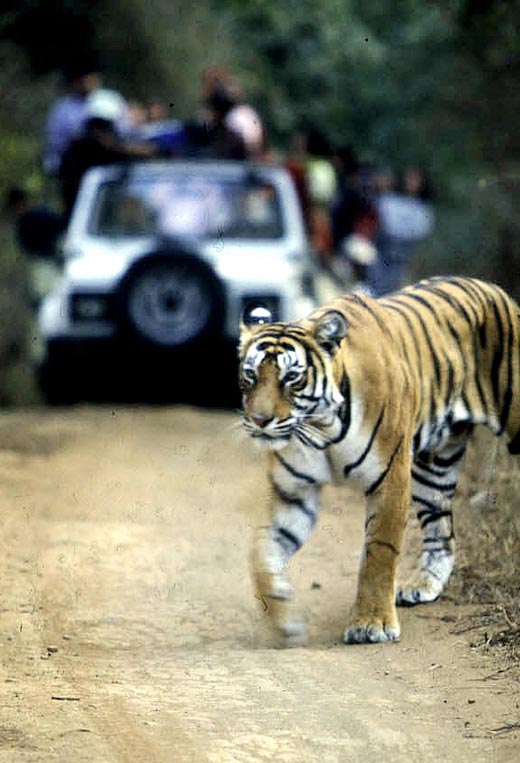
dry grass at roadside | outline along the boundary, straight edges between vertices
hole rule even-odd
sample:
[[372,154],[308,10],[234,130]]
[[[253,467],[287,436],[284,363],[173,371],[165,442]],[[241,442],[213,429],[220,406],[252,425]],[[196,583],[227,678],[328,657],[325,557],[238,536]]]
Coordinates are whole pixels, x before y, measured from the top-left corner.
[[0,407],[7,407],[32,404],[39,399],[34,380],[34,361],[32,356],[33,328],[34,317],[29,306],[28,275],[28,262],[19,252],[15,244],[13,232],[8,222],[0,216]]
[[477,432],[469,448],[461,474],[454,515],[457,544],[457,561],[449,591],[459,603],[486,605],[486,610],[475,616],[486,629],[483,645],[501,648],[510,656],[520,661],[520,591],[519,572],[520,550],[520,464],[517,457],[509,455],[504,440],[493,437],[486,429]]

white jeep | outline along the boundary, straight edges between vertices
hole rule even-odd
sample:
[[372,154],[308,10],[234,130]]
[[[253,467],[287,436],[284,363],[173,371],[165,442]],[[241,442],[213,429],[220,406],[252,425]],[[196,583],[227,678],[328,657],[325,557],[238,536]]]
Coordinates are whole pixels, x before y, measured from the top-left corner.
[[[39,379],[48,400],[73,398],[87,370],[90,377],[104,375],[109,361],[126,367],[126,377],[136,377],[146,365],[148,378],[158,363],[176,366],[178,378],[183,361],[218,361],[225,344],[234,355],[241,314],[249,305],[263,303],[278,320],[291,320],[306,314],[315,306],[312,287],[313,267],[299,202],[288,172],[276,166],[223,161],[172,160],[131,163],[91,169],[84,177],[62,246],[64,261],[63,274],[55,288],[41,302],[38,321],[45,348]],[[218,378],[218,365],[208,373]]]

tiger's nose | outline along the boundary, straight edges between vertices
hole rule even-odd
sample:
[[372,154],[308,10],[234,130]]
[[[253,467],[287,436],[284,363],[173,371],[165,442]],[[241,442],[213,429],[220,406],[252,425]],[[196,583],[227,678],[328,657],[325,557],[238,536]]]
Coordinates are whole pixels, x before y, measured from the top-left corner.
[[264,412],[256,412],[251,414],[251,417],[255,424],[262,428],[266,426],[273,418],[271,415]]

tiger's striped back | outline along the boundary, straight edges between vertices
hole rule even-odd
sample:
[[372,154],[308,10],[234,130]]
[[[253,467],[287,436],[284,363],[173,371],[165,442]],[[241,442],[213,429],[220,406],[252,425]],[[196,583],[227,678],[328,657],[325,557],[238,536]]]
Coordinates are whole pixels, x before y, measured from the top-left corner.
[[[448,428],[458,421],[470,421],[474,424],[487,423],[497,436],[507,431],[510,449],[515,453],[520,447],[520,383],[519,364],[520,346],[518,305],[499,287],[473,278],[431,278],[376,301],[359,295],[348,295],[321,309],[308,319],[308,325],[330,308],[339,310],[346,318],[349,329],[342,356],[346,368],[353,366],[352,375],[359,377],[366,373],[371,362],[375,363],[391,385],[396,360],[406,371],[407,394],[411,394],[414,411],[414,452],[439,447]],[[370,356],[375,354],[385,359],[382,365]],[[365,356],[363,363],[356,365],[358,353]]]

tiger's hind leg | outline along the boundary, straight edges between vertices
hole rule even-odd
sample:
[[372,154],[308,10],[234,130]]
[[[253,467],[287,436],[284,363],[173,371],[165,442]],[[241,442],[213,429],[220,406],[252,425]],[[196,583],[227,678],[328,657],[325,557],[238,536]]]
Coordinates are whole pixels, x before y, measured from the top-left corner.
[[405,586],[397,588],[396,603],[401,606],[411,606],[436,600],[442,592],[451,574],[454,564],[455,541],[454,539],[451,504],[456,487],[460,463],[465,451],[470,429],[465,427],[461,433],[453,437],[439,454],[422,453],[415,457],[412,467],[412,500],[418,507],[417,515],[423,534],[423,547],[420,569]]

